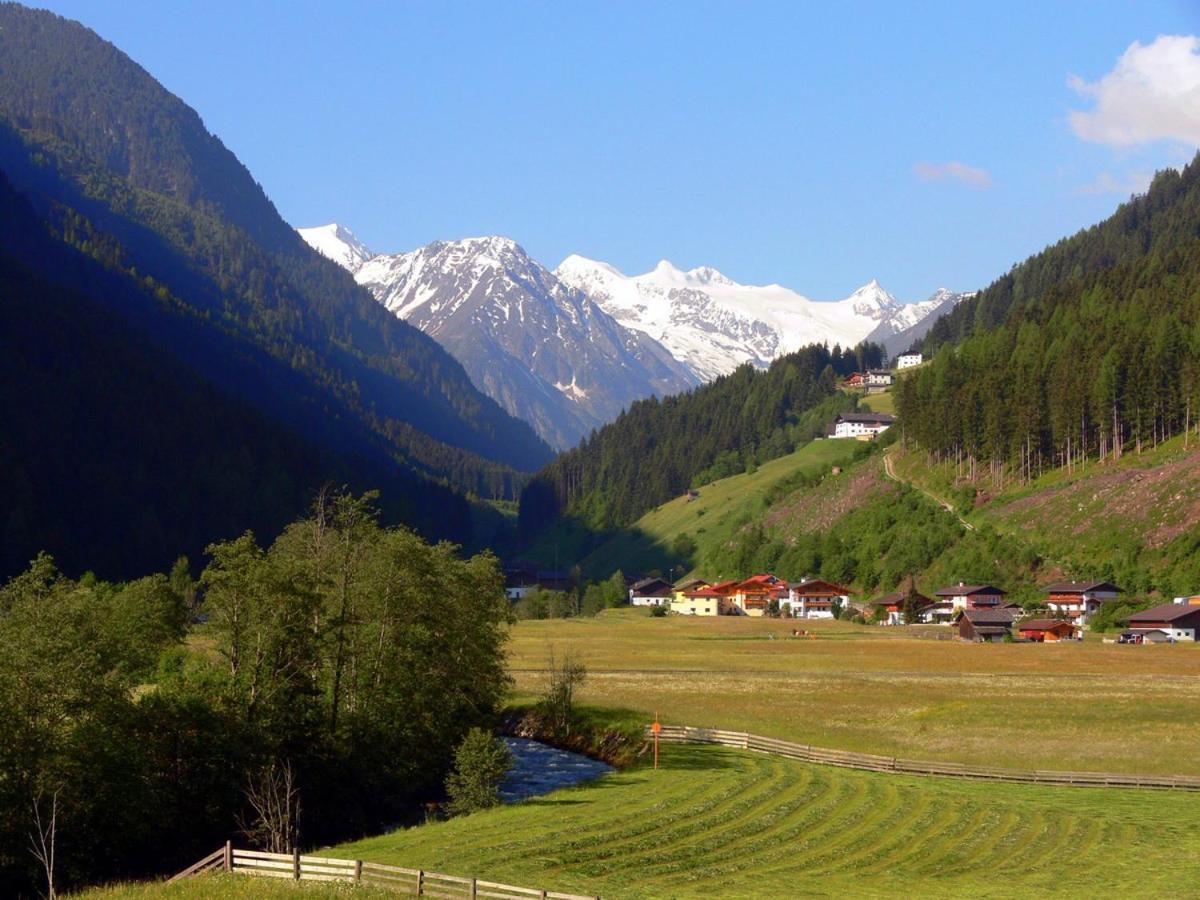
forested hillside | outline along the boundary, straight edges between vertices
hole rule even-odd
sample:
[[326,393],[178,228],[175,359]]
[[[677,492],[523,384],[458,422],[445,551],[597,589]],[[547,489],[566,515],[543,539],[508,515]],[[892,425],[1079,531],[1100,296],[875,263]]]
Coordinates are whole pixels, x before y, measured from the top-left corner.
[[[511,418],[475,389],[460,366],[432,340],[386,312],[340,268],[311,251],[284,221],[236,157],[205,129],[198,116],[117,49],[81,26],[51,14],[0,4],[0,169],[23,202],[23,225],[11,220],[2,249],[11,285],[5,313],[22,322],[25,345],[8,362],[20,365],[5,384],[6,453],[23,464],[6,470],[5,565],[10,573],[40,549],[54,550],[67,566],[84,559],[117,577],[165,564],[160,549],[197,551],[196,536],[281,524],[301,510],[298,499],[324,480],[384,489],[383,508],[433,535],[468,542],[471,537],[466,505],[437,483],[487,498],[515,498],[527,473],[552,456],[528,426]],[[150,548],[137,536],[166,531]],[[143,364],[120,366],[132,351]]]
[[597,531],[626,526],[657,505],[689,489],[791,452],[797,445],[822,434],[837,412],[852,408],[855,400],[837,391],[838,377],[880,363],[882,352],[878,346],[866,344],[845,353],[822,346],[808,347],[775,361],[766,371],[747,365],[689,393],[663,399],[642,400],[535,476],[521,494],[520,527],[522,536],[529,540],[566,517]]
[[966,477],[977,477],[982,463],[999,485],[1006,478],[1030,479],[1051,466],[1076,466],[1088,458],[1107,459],[1154,445],[1194,424],[1200,376],[1200,157],[1181,172],[1160,172],[1146,195],[1124,204],[1112,218],[1031,258],[937,324],[926,341],[926,350],[938,349],[931,363],[900,383],[897,391],[905,438],[941,457],[948,455],[961,463]]

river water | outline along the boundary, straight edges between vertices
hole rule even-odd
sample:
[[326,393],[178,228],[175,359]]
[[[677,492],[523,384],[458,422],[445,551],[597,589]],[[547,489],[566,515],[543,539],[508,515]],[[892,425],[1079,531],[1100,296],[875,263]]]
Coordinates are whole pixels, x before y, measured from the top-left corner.
[[589,781],[614,771],[612,766],[580,754],[556,748],[530,739],[506,737],[504,741],[513,755],[514,765],[499,790],[504,802],[513,802],[551,792],[560,788]]

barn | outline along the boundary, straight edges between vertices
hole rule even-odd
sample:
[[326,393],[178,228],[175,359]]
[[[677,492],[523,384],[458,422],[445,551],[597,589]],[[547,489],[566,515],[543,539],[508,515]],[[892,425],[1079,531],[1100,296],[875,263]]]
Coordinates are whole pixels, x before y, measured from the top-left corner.
[[990,609],[964,609],[957,622],[959,639],[972,642],[998,642],[1011,635],[1013,620],[1012,614],[1006,610]]
[[1073,623],[1059,619],[1033,619],[1022,622],[1018,627],[1019,636],[1024,639],[1035,642],[1055,642],[1074,639],[1078,637],[1078,631]]
[[1172,639],[1178,641],[1195,641],[1200,633],[1200,606],[1171,603],[1157,606],[1132,615],[1129,620],[1129,630],[1152,640],[1154,632],[1161,632],[1165,639]]

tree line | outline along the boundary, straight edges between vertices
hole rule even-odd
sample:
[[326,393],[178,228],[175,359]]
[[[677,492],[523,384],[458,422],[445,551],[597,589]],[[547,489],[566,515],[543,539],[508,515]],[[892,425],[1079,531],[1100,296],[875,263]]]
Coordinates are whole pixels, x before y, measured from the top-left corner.
[[13,897],[45,889],[46,877],[29,845],[50,820],[56,823],[56,878],[59,888],[180,868],[227,839],[309,847],[405,820],[422,801],[439,797],[456,748],[472,727],[490,727],[508,684],[503,657],[505,633],[512,614],[496,559],[487,554],[463,560],[452,544],[428,544],[406,529],[380,527],[370,495],[321,494],[309,515],[291,524],[269,547],[249,533],[208,547],[209,563],[196,579],[184,560],[170,572],[123,584],[66,577],[45,554],[0,589],[0,854],[0,894]]
[[1188,435],[1197,423],[1195,404],[1200,390],[1200,159],[1182,170],[1160,173],[1145,196],[1132,199],[1110,219],[1051,248],[1016,269],[936,324],[924,343],[926,351],[936,351],[930,364],[902,379],[895,389],[904,435],[942,460],[953,459],[963,478],[989,477],[999,485],[1010,479],[1028,480],[1057,465],[1070,468],[1150,448],[1175,435]]

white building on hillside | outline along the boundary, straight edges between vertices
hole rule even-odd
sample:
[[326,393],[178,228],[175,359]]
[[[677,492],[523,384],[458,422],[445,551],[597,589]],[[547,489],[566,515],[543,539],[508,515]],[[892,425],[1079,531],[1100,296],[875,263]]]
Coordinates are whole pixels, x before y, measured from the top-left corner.
[[901,354],[896,361],[896,369],[900,370],[917,366],[923,362],[923,355],[918,352]]
[[834,426],[833,437],[838,438],[854,438],[865,440],[873,438],[887,429],[894,422],[894,417],[888,414],[876,413],[843,413],[838,416]]

